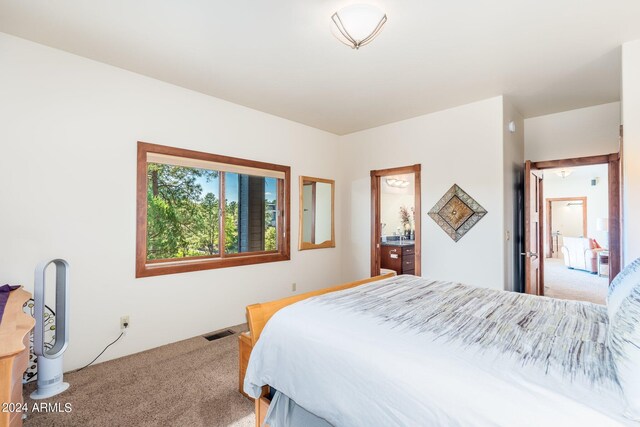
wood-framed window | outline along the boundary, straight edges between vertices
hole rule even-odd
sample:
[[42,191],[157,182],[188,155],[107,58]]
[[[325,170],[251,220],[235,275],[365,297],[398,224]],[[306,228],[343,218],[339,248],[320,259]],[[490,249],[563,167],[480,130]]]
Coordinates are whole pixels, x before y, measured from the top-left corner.
[[137,218],[136,277],[142,277],[279,261],[290,260],[290,167],[141,142],[138,142],[137,171]]

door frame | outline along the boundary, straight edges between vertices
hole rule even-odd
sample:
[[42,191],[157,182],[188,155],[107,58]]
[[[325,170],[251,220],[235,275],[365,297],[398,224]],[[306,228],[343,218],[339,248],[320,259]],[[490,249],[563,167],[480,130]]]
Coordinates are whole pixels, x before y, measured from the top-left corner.
[[381,177],[405,174],[414,174],[414,190],[415,194],[414,198],[415,236],[415,276],[421,276],[421,164],[414,165],[387,169],[374,170],[370,171],[371,181],[371,276],[374,277],[380,274],[380,266],[381,262],[380,247],[381,235],[380,224],[381,220],[380,205],[380,201]]
[[609,233],[609,283],[621,270],[622,263],[621,240],[621,227],[622,219],[621,196],[621,171],[620,166],[621,154],[618,152],[609,154],[584,157],[535,162],[532,162],[532,166],[539,170],[581,166],[603,164],[608,164],[608,189]]
[[587,224],[587,197],[581,196],[579,197],[569,197],[549,198],[545,198],[545,202],[547,213],[545,218],[546,224],[545,228],[547,236],[547,240],[549,251],[545,254],[546,258],[551,258],[553,254],[552,222],[552,203],[555,202],[568,201],[566,202],[575,201],[582,201],[583,221],[583,236],[587,236],[588,229]]
[[[523,242],[525,251],[520,255],[526,257],[524,264],[524,293],[544,296],[544,268],[545,258],[542,253],[544,249],[544,220],[543,205],[544,201],[543,194],[544,184],[543,173],[530,161],[525,161],[524,175],[524,184],[525,188],[524,195],[529,197],[524,197],[524,235]],[[532,176],[536,179],[535,201],[537,221],[536,238],[536,245],[535,249],[531,247],[532,241],[532,200],[531,193]],[[538,262],[535,285],[531,279],[531,275],[534,261]],[[529,245],[526,244],[529,239]]]

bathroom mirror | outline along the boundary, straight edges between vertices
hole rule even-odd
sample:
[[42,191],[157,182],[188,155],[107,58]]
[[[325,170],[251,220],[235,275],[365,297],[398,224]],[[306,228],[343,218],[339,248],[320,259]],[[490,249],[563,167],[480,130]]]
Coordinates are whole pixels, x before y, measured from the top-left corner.
[[335,181],[326,179],[300,176],[300,205],[299,228],[299,250],[326,248],[330,248],[335,247],[334,212],[334,205]]

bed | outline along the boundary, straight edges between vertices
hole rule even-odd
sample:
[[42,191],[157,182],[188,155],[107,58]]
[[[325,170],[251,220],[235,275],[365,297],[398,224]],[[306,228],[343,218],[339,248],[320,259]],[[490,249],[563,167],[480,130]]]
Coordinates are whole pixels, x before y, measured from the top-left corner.
[[266,422],[273,427],[286,425],[323,426],[441,426],[490,426],[591,425],[604,426],[639,425],[624,416],[625,401],[613,354],[608,344],[609,318],[607,307],[585,302],[559,300],[404,275],[370,279],[295,300],[280,300],[274,305],[256,305],[248,308],[249,325],[255,341],[244,381],[244,392],[259,400],[268,385],[271,389],[272,398]]

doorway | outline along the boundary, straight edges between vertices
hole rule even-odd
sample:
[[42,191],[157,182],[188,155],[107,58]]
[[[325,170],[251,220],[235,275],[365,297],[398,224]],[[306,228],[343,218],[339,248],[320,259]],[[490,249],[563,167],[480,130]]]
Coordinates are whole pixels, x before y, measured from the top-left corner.
[[[561,257],[562,253],[561,249],[564,245],[564,236],[586,238],[588,234],[588,212],[587,214],[588,197],[545,197],[545,214],[544,224],[546,236],[545,241],[545,254],[546,258],[557,258]],[[550,190],[548,185],[546,190]]]
[[609,273],[608,268],[608,168],[608,164],[597,164],[544,170],[545,215],[544,219],[545,239],[545,290],[545,296],[604,304],[607,294]]
[[[523,255],[525,260],[525,292],[545,296],[546,280],[557,280],[546,276],[555,268],[584,272],[585,276],[576,281],[576,286],[590,282],[597,282],[596,278],[604,277],[605,286],[619,273],[621,266],[621,218],[620,153],[606,155],[538,162],[527,161],[525,165],[525,238]],[[581,184],[593,188],[600,186],[605,191],[606,206],[596,213],[589,214],[590,209],[597,207],[596,199],[591,200],[583,194],[559,197],[554,195],[551,184],[553,180],[562,181],[575,171],[577,176],[581,167],[590,172],[582,176]],[[567,227],[559,230],[553,224],[554,206],[557,202],[557,207],[567,212]],[[560,297],[571,299],[592,300],[589,298],[574,298],[578,295],[574,292]],[[595,302],[604,303],[605,289]],[[605,172],[594,176],[595,165]],[[552,292],[547,296],[559,297]],[[576,191],[574,187],[567,191]]]
[[408,274],[421,275],[421,166],[417,165],[371,171],[371,276],[378,276],[382,270],[392,270],[399,274]]

